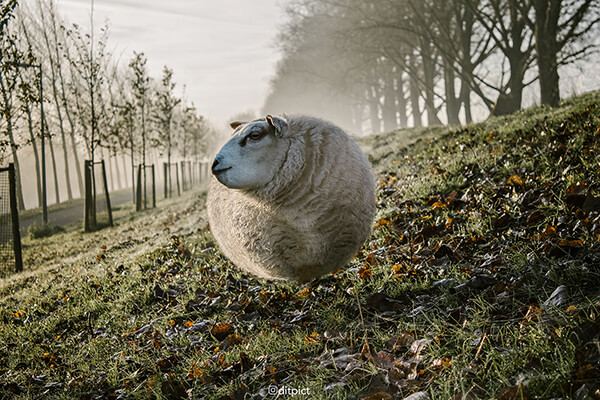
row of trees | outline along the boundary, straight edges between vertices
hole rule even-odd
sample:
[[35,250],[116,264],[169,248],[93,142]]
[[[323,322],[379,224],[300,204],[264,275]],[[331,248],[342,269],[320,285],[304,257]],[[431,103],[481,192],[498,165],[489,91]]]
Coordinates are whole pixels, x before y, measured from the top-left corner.
[[598,23],[600,15],[600,3],[591,0],[291,0],[287,7],[288,22],[281,31],[277,43],[283,55],[271,85],[272,91],[265,104],[265,112],[279,112],[294,109],[323,114],[335,120],[354,122],[349,128],[359,131],[364,121],[370,121],[370,131],[375,132],[408,126],[467,123],[472,122],[474,106],[483,107],[490,113],[499,114],[509,113],[522,108],[524,90],[535,82],[539,83],[539,102],[552,106],[559,104],[559,72],[562,66],[583,61],[598,44]]
[[[109,168],[114,169],[118,178],[122,175],[117,159],[129,158],[132,172],[136,163],[147,164],[148,157],[156,158],[165,156],[170,164],[172,156],[187,159],[204,157],[212,136],[209,124],[184,97],[176,95],[172,70],[165,66],[160,79],[153,79],[148,75],[147,59],[143,53],[135,53],[127,65],[123,65],[108,49],[109,30],[106,25],[95,31],[92,6],[89,32],[76,24],[68,25],[59,15],[55,0],[33,0],[21,5],[15,0],[3,0],[1,4],[0,59],[0,162],[10,155],[15,165],[19,182],[22,176],[18,155],[23,151],[33,151],[39,205],[41,200],[38,142],[43,128],[50,153],[52,172],[54,178],[56,201],[60,202],[60,192],[56,158],[62,157],[67,198],[74,198],[73,181],[77,183],[80,195],[84,192],[80,157],[82,153],[93,161],[98,158],[108,159]],[[19,207],[24,208],[23,193],[19,190]],[[40,105],[43,100],[43,117]]]

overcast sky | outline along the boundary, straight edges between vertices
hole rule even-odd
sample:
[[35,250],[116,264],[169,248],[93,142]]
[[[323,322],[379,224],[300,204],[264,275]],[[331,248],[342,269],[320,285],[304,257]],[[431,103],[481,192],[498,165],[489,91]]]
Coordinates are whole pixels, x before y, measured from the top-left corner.
[[[194,102],[199,113],[209,118],[217,127],[222,128],[232,115],[249,110],[259,111],[268,92],[268,82],[274,71],[278,56],[273,44],[282,18],[281,0],[94,0],[94,18],[96,32],[108,20],[110,34],[109,45],[125,65],[132,56],[134,51],[143,51],[148,58],[148,66],[151,77],[159,78],[165,64],[174,70],[174,79],[177,84],[176,92],[179,96],[185,83],[188,102]],[[69,23],[76,23],[89,28],[91,0],[58,0],[59,8]]]

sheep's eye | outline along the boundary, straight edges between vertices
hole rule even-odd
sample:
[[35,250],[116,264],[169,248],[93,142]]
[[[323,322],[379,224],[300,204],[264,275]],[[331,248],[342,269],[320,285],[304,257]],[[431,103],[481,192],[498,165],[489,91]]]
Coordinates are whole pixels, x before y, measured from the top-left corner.
[[261,139],[264,135],[262,131],[258,131],[252,133],[247,136],[250,140],[257,141]]

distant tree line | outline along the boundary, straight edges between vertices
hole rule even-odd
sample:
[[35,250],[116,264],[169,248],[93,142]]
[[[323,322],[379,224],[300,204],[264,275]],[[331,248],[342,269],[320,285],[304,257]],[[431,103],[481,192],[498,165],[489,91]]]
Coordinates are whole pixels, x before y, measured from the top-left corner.
[[598,46],[600,2],[593,0],[290,0],[286,8],[287,22],[280,31],[277,44],[283,55],[271,84],[271,93],[264,105],[264,112],[278,112],[301,109],[308,112],[327,113],[329,118],[351,122],[350,127],[359,131],[364,122],[369,122],[371,132],[389,131],[399,127],[428,125],[469,123],[473,121],[473,104],[493,114],[511,113],[523,107],[523,90],[536,82],[539,86],[539,103],[557,107],[560,100],[559,73],[562,66],[582,61]]
[[[45,138],[50,154],[48,168],[54,179],[56,202],[61,202],[59,181],[64,182],[68,199],[75,197],[74,184],[80,194],[84,192],[83,184],[81,154],[90,160],[107,159],[110,171],[114,171],[120,187],[127,159],[132,171],[135,164],[156,161],[158,157],[191,159],[204,156],[212,136],[209,124],[184,97],[176,95],[172,70],[165,65],[161,78],[154,79],[148,75],[145,53],[134,53],[128,64],[124,65],[107,49],[109,31],[106,25],[94,31],[92,12],[88,29],[76,24],[69,24],[60,17],[55,0],[34,0],[19,4],[16,0],[1,0],[0,8],[0,164],[8,159],[15,163],[19,183],[21,174],[19,155],[21,150],[31,148],[35,161],[38,201],[41,205],[39,140],[41,136],[41,121],[40,102],[44,100]],[[63,164],[64,180],[58,178],[57,164]],[[19,207],[24,208],[23,193],[19,190]]]

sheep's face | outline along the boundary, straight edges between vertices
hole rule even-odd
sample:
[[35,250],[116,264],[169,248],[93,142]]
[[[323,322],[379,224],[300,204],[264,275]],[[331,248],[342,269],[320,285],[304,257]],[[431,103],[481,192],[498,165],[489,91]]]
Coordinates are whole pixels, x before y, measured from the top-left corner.
[[286,137],[288,129],[287,121],[282,118],[268,116],[264,118],[247,123],[230,123],[234,131],[233,136],[221,149],[215,158],[212,167],[212,171],[218,181],[229,188],[235,189],[252,190],[261,188],[268,184],[275,176],[285,161],[290,142]]

